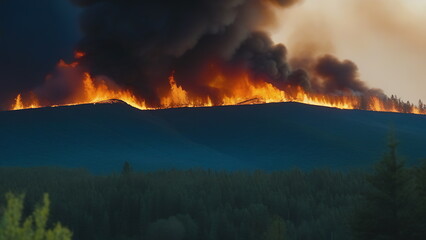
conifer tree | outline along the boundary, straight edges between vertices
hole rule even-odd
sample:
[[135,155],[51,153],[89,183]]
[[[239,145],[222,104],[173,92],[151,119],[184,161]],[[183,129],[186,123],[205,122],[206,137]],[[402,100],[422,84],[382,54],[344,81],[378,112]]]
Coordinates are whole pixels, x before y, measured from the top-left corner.
[[122,172],[121,172],[123,176],[126,176],[132,173],[133,171],[132,167],[128,161],[124,161],[126,162],[123,164]]
[[357,239],[367,239],[372,240],[376,239],[401,240],[408,240],[413,238],[411,215],[414,211],[413,210],[412,192],[410,176],[405,166],[404,161],[397,156],[397,142],[392,134],[388,144],[388,153],[376,165],[372,174],[367,177],[367,181],[371,188],[365,193],[363,197],[365,201],[357,212],[352,226]]

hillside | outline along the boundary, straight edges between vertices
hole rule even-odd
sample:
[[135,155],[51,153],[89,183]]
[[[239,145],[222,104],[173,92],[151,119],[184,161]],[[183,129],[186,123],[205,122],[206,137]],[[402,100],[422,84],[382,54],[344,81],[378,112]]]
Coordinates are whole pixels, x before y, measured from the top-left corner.
[[400,152],[411,164],[426,156],[425,146],[426,138],[426,116],[407,114],[371,112],[356,110],[342,110],[292,103],[285,103],[204,108],[188,108],[147,111],[140,111],[122,103],[86,105],[5,112],[0,112],[0,166],[58,166],[87,168],[94,172],[103,173],[120,170],[123,161],[130,161],[137,169],[190,168],[195,167],[232,170],[247,169],[258,169],[271,170],[297,167],[307,169],[322,167],[341,169],[368,167],[381,156],[385,149],[386,137],[391,127],[395,127],[400,145]]

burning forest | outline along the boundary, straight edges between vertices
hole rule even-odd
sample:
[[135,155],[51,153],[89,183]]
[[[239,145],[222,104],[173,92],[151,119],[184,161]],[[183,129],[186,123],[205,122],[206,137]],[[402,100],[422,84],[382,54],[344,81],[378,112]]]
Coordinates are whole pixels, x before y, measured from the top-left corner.
[[394,96],[389,97],[380,90],[370,88],[360,79],[357,66],[349,60],[341,60],[331,54],[319,57],[299,56],[304,61],[293,61],[288,59],[286,47],[280,43],[274,43],[265,29],[275,23],[274,9],[292,7],[298,0],[189,0],[185,1],[163,0],[152,1],[74,0],[74,3],[82,8],[80,24],[83,37],[76,48],[75,59],[70,63],[60,60],[53,72],[48,75],[41,86],[18,95],[10,109],[14,110],[52,106],[71,105],[100,102],[111,99],[119,99],[138,109],[154,109],[184,107],[198,107],[281,102],[296,102],[345,109],[358,109],[378,111],[426,114],[426,108],[420,100],[416,105],[401,100]]

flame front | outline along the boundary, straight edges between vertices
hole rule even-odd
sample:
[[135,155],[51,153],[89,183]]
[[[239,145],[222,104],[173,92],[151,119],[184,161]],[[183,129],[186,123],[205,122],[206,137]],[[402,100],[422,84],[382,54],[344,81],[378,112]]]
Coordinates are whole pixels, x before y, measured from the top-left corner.
[[[11,109],[16,110],[45,107],[49,106],[53,107],[69,105],[74,105],[96,103],[112,99],[121,100],[136,108],[143,109],[147,109],[144,100],[138,98],[130,91],[121,89],[110,84],[104,80],[99,80],[95,82],[89,73],[83,73],[81,79],[77,79],[82,82],[81,89],[78,89],[77,93],[72,96],[65,104],[59,104],[41,105],[39,99],[36,97],[30,97],[28,100],[24,101],[21,93],[15,98],[15,102]],[[74,69],[79,66],[76,62],[68,64],[61,60],[57,67],[61,69]],[[77,56],[83,56],[79,52]]]
[[80,100],[76,103],[71,103],[74,104],[95,103],[104,101],[112,99],[118,99],[123,101],[136,108],[143,109],[147,109],[146,104],[145,106],[145,101],[138,99],[131,91],[127,90],[115,90],[111,89],[105,81],[102,81],[96,85],[89,73],[84,73],[83,86],[84,84],[84,98]]
[[[52,107],[68,105],[91,104],[107,101],[113,99],[121,100],[134,107],[142,110],[167,108],[186,107],[203,107],[233,105],[254,104],[288,102],[295,102],[307,104],[343,109],[361,109],[374,111],[395,112],[401,112],[419,114],[426,114],[425,106],[415,106],[411,104],[403,103],[397,99],[389,98],[383,99],[377,96],[370,96],[368,97],[347,93],[340,95],[326,95],[318,93],[307,92],[302,87],[289,85],[285,86],[280,89],[266,81],[251,78],[249,73],[241,72],[230,77],[217,71],[216,73],[208,76],[207,87],[214,90],[219,93],[220,98],[213,101],[211,95],[203,96],[196,93],[185,90],[175,79],[174,73],[168,78],[169,88],[160,98],[160,105],[156,106],[149,106],[144,98],[139,96],[129,89],[118,86],[110,80],[102,78],[93,78],[88,72],[82,72],[77,79],[72,79],[78,83],[78,87],[73,94],[68,97],[65,103],[55,104],[38,98],[38,94],[33,92],[25,95],[25,99],[21,93],[16,97],[14,103],[11,107],[11,110],[15,110],[45,107],[49,106]],[[79,66],[77,62],[68,64],[61,60],[58,64],[57,68],[61,70],[77,70]],[[76,52],[76,59],[83,57],[84,53]]]
[[196,107],[209,106],[213,106],[213,105],[209,97],[205,98],[199,97],[190,97],[187,91],[185,90],[180,86],[178,86],[175,80],[174,73],[171,73],[173,74],[169,77],[169,81],[170,89],[168,94],[161,98],[161,108],[165,108],[188,107]]

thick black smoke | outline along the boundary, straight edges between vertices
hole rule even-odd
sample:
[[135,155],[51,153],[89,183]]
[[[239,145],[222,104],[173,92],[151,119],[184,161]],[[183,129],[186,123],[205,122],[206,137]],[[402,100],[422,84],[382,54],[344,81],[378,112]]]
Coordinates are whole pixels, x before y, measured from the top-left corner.
[[286,48],[281,45],[274,45],[267,34],[260,31],[274,20],[272,8],[279,6],[287,7],[298,1],[294,0],[186,0],[180,1],[169,0],[73,0],[85,9],[81,17],[81,26],[84,36],[79,45],[79,49],[87,54],[80,62],[95,75],[106,75],[112,78],[120,84],[133,88],[150,101],[155,103],[158,89],[168,84],[167,79],[171,72],[175,70],[179,83],[190,90],[208,91],[199,75],[206,66],[213,62],[223,65],[235,64],[241,67],[249,68],[255,74],[265,75],[272,81],[286,81],[291,72],[286,60]]
[[364,96],[366,97],[375,96],[383,98],[386,97],[380,89],[373,89],[368,87],[359,77],[359,73],[357,65],[353,62],[349,60],[340,60],[334,56],[330,55],[325,55],[320,57],[304,56],[299,56],[291,60],[290,62],[293,68],[297,68],[299,70],[293,70],[289,78],[291,82],[292,78],[294,83],[302,86],[306,89],[315,93],[323,94],[342,95]]
[[226,71],[237,67],[253,75],[254,79],[263,79],[280,88],[290,85],[298,85],[309,91],[337,94],[347,92],[362,93],[370,91],[358,77],[356,65],[349,61],[342,62],[331,56],[326,56],[317,60],[309,59],[310,65],[303,69],[292,69],[287,61],[287,51],[284,45],[273,43],[268,34],[261,30],[274,21],[273,7],[288,7],[299,1],[297,0],[135,0],[72,0],[84,9],[81,18],[81,28],[84,36],[77,48],[87,54],[79,62],[94,75],[105,75],[115,80],[118,84],[131,88],[147,99],[150,104],[158,104],[158,92],[168,87],[168,75],[174,72],[177,80],[185,89],[209,96],[215,101],[215,90],[207,86],[205,77],[212,65]]
[[319,59],[315,67],[315,73],[324,80],[323,85],[324,90],[327,92],[345,91],[349,90],[361,93],[365,92],[369,90],[366,86],[364,82],[359,79],[357,66],[352,62],[348,60],[340,61],[336,58],[330,55],[327,55]]

